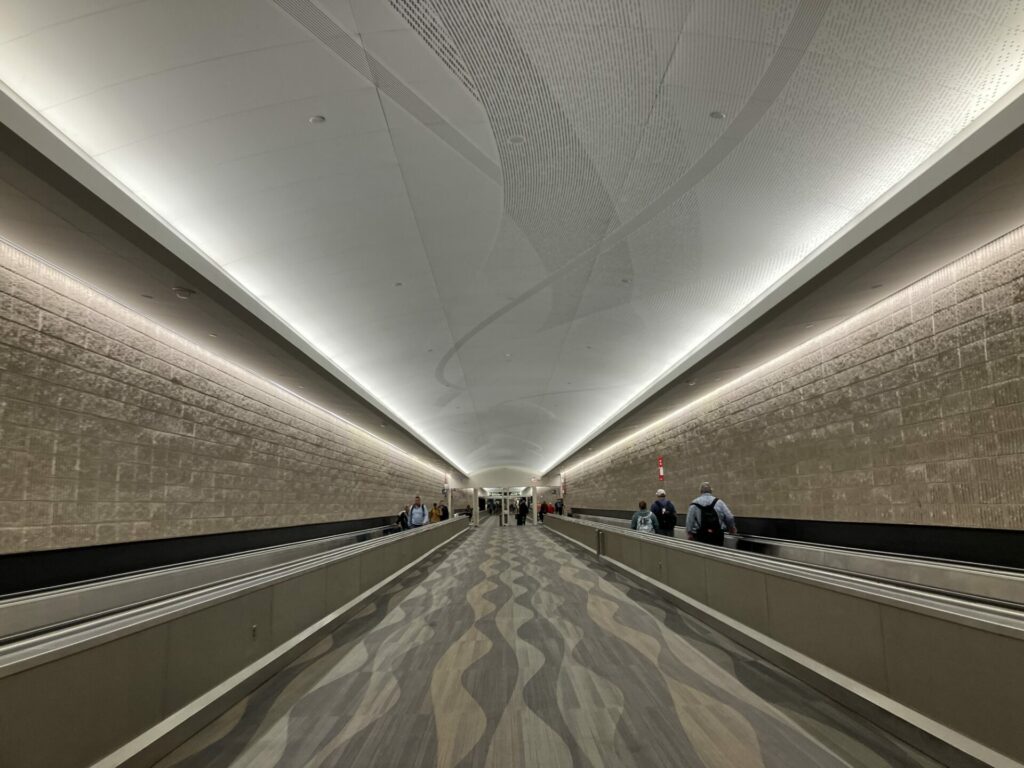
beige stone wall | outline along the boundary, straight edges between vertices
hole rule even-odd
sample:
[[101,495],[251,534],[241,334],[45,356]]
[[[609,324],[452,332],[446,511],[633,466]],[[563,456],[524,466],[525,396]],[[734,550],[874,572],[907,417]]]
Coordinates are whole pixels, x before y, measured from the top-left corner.
[[458,511],[463,511],[468,506],[475,510],[476,508],[476,492],[474,488],[461,489],[459,488],[452,488],[452,500],[451,509],[453,512]]
[[212,355],[15,250],[0,243],[0,553],[281,526],[393,514],[416,493],[438,495],[445,476],[337,418]]
[[677,502],[690,500],[706,478],[739,515],[1024,529],[1024,230],[1016,230],[770,363],[732,382],[658,425],[566,473],[567,503],[575,507],[634,509],[638,498],[651,499],[657,487],[656,456],[665,456],[667,490]]

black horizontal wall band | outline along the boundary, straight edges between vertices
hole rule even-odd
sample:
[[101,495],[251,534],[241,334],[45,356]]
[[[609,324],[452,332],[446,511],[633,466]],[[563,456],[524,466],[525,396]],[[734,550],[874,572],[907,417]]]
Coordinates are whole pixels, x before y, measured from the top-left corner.
[[395,523],[395,517],[391,516],[275,528],[213,534],[11,554],[0,556],[0,595],[54,587],[81,581],[106,577],[157,567],[170,565],[382,526]]

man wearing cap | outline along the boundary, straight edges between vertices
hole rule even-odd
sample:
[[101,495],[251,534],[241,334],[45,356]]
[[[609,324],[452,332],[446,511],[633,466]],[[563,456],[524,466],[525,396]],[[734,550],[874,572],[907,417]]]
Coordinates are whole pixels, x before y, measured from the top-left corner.
[[650,505],[650,509],[657,519],[657,529],[658,533],[672,537],[677,521],[676,509],[671,501],[667,499],[665,489],[659,489],[656,494],[656,500]]

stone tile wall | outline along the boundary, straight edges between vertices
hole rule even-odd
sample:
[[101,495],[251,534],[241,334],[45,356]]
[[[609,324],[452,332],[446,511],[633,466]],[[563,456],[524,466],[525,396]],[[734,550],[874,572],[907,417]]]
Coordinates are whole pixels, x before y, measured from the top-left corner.
[[0,243],[0,553],[14,552],[320,522],[396,513],[414,494],[437,495],[444,482],[443,467],[433,469],[262,379],[206,352],[67,277]]
[[576,507],[633,509],[640,498],[650,500],[657,487],[656,456],[664,455],[667,491],[679,503],[695,497],[700,481],[708,480],[739,515],[1024,529],[1024,230],[1019,229],[967,256],[800,347],[729,384],[619,446],[565,472],[568,504]]

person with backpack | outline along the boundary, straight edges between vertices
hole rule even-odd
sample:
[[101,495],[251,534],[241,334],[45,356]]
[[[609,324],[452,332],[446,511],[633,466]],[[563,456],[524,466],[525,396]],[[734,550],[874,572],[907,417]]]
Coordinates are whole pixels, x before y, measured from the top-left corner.
[[687,514],[686,526],[687,538],[690,540],[720,546],[724,545],[725,532],[735,534],[737,530],[734,517],[725,502],[714,496],[710,483],[705,482],[700,485],[700,495],[692,501]]
[[429,522],[429,512],[421,501],[420,496],[416,496],[413,503],[409,509],[409,523],[411,528],[417,528],[421,527]]
[[405,506],[398,516],[397,521],[402,531],[407,530],[410,528],[409,518],[408,514],[409,510],[409,506]]
[[649,533],[653,534],[658,532],[656,517],[650,509],[648,509],[646,501],[640,500],[638,511],[634,512],[631,521],[631,528],[641,533]]
[[652,503],[650,508],[656,519],[657,525],[657,532],[670,537],[674,537],[674,529],[677,523],[677,515],[675,507],[671,501],[667,499],[667,495],[664,489],[659,489],[656,494],[656,500]]

